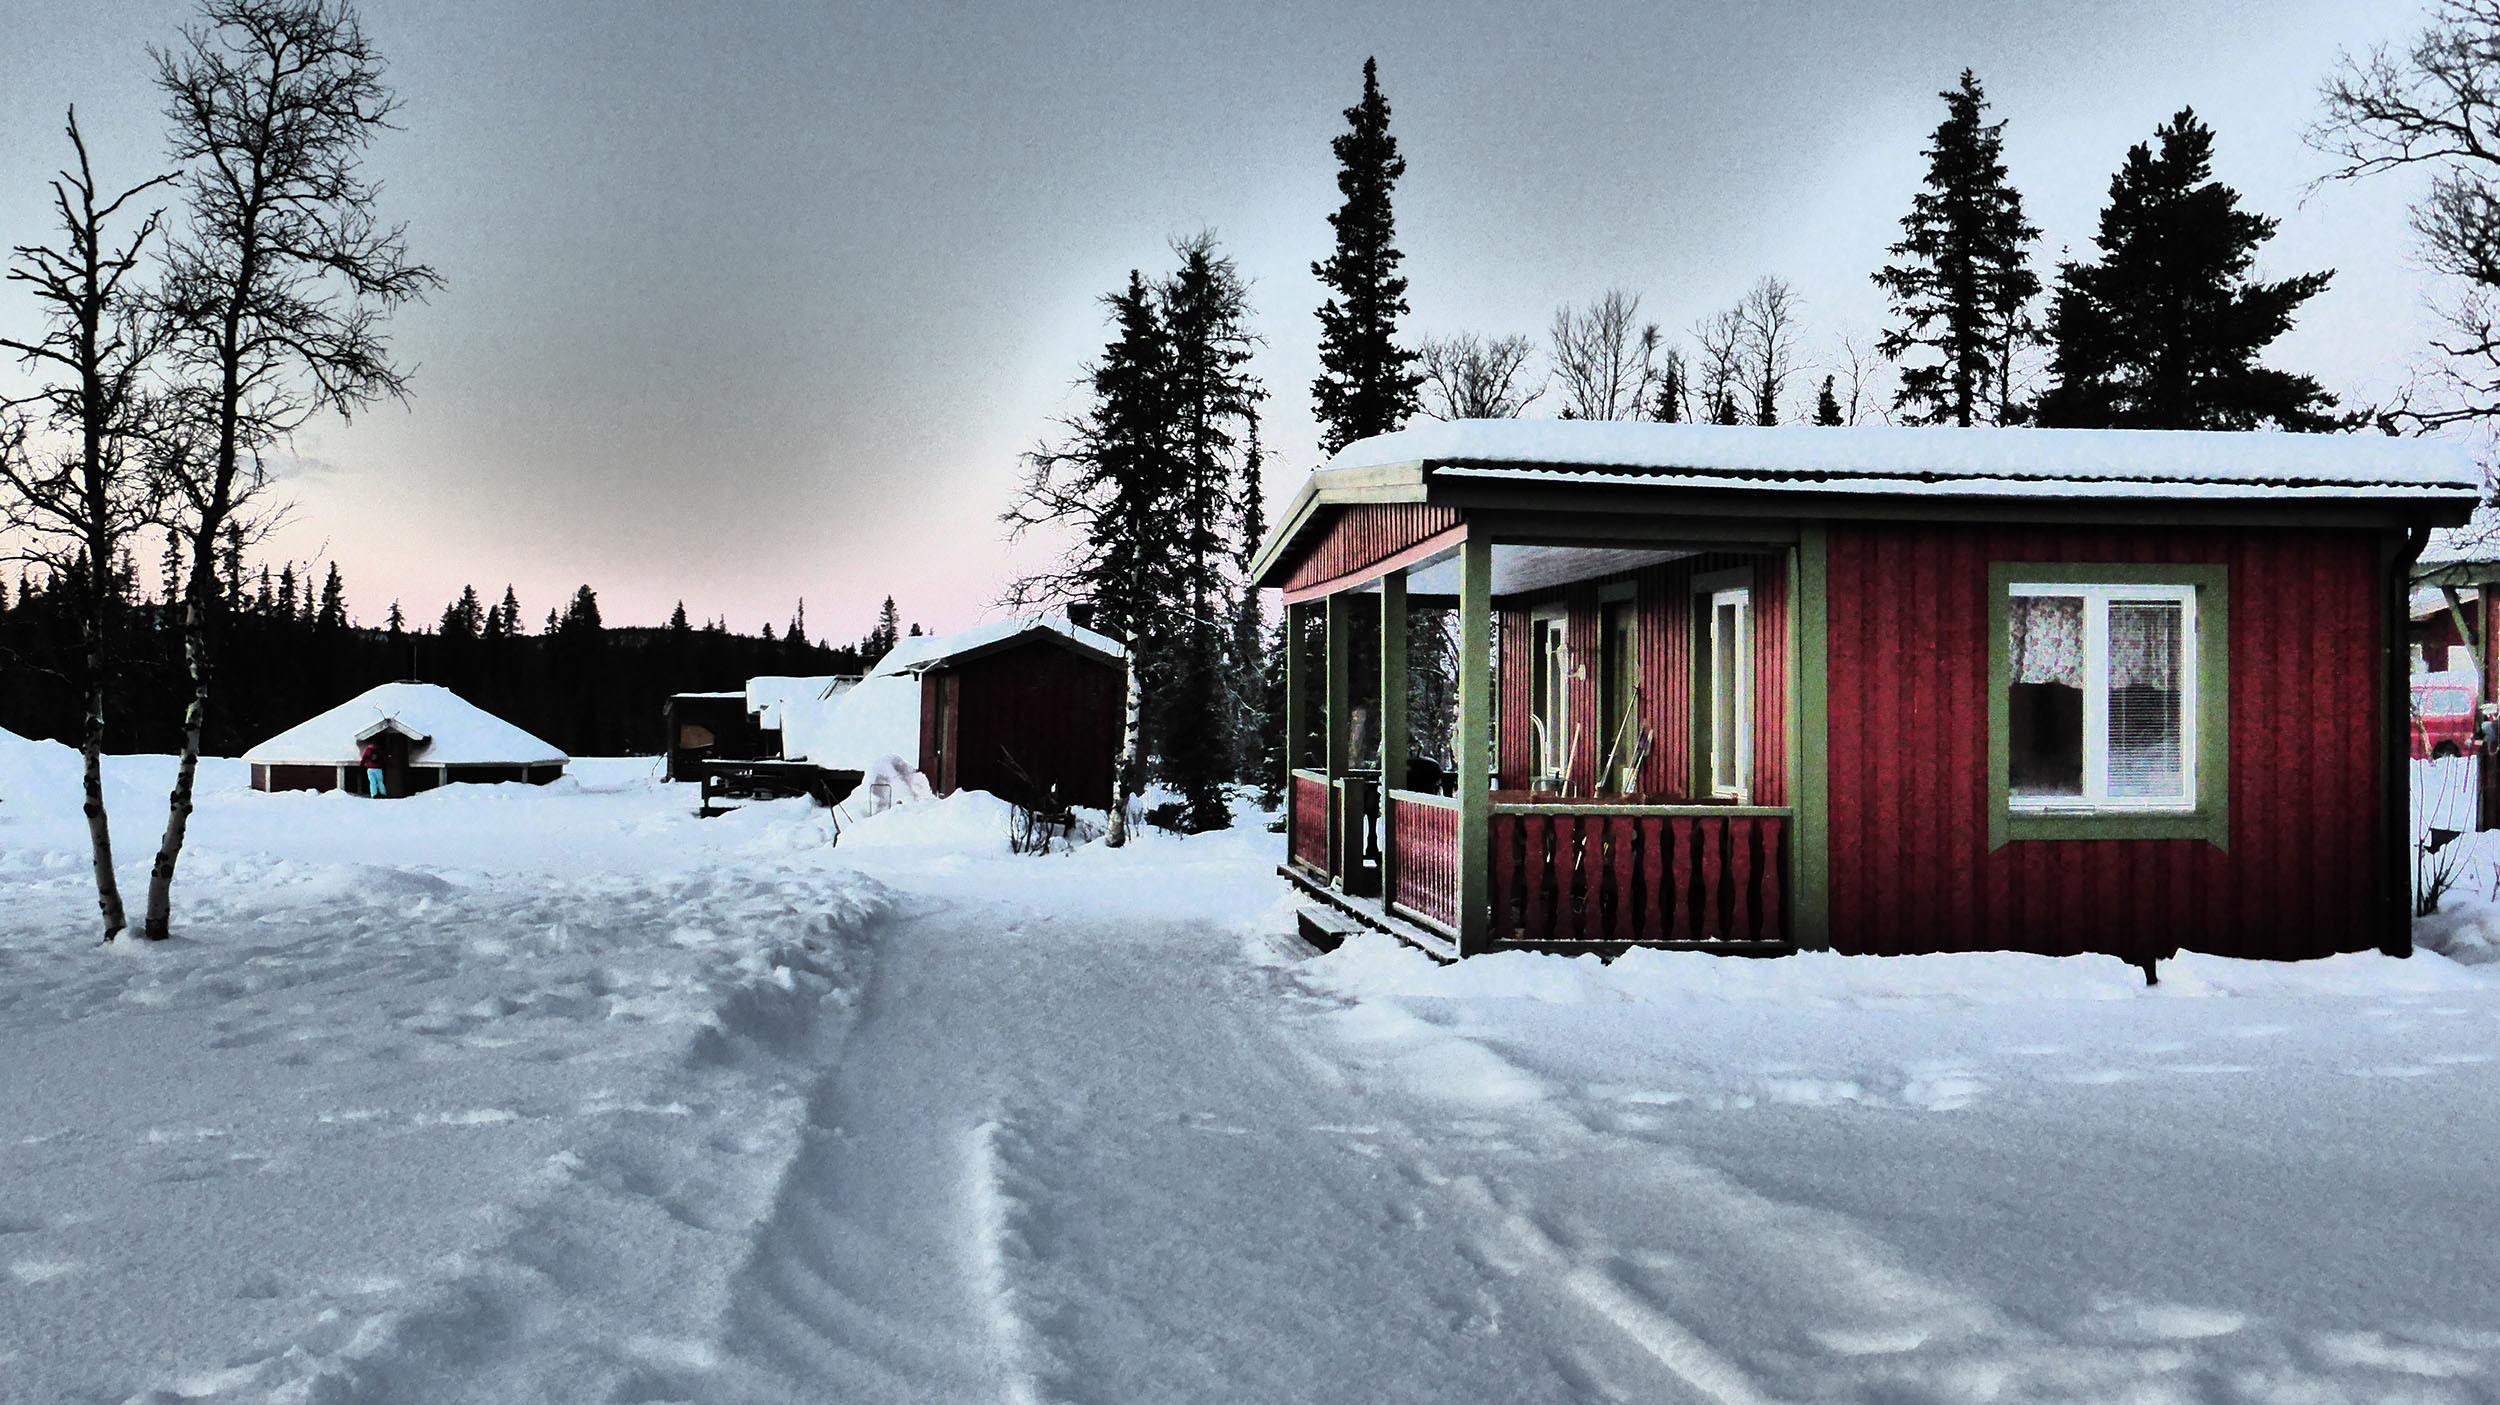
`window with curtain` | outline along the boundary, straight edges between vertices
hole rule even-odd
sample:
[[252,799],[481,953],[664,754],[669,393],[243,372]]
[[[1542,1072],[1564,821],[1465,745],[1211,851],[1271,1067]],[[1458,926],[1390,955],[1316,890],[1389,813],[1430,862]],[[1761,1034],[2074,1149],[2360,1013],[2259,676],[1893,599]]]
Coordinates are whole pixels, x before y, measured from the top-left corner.
[[2017,809],[2062,811],[2189,809],[2196,803],[2196,588],[2184,585],[2017,584],[2008,587],[2008,798]]

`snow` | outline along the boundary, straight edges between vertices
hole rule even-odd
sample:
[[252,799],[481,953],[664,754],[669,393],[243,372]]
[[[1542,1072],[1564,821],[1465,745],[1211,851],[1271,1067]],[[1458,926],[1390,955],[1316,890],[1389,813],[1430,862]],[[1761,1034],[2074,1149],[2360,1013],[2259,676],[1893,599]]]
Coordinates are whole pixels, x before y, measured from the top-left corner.
[[[859,680],[846,676],[761,676],[749,679],[744,693],[747,709],[762,727],[768,729],[786,729],[794,713],[808,713],[820,710],[822,705],[837,698]],[[787,748],[785,735],[785,758],[796,759],[800,754]]]
[[411,682],[381,684],[249,749],[242,760],[254,764],[352,765],[357,763],[362,740],[386,722],[417,740],[410,759],[422,765],[496,765],[565,764],[566,754],[520,728],[481,709],[440,685]]
[[789,759],[804,759],[828,769],[868,771],[889,758],[918,757],[921,721],[921,682],[916,674],[872,675],[832,697],[814,703],[792,702],[784,707],[782,730],[783,756]]
[[[2153,989],[2119,961],[1983,954],[1890,959],[1492,956],[1445,968],[1376,935],[1320,957],[1301,944],[1262,815],[1223,833],[1016,858],[993,797],[914,800],[844,826],[802,801],[762,802],[707,822],[649,760],[583,760],[557,785],[449,788],[386,807],[328,794],[251,795],[239,763],[206,762],[175,943],[95,947],[72,753],[0,736],[0,1400],[129,1402],[1014,1401],[2484,1401],[2500,1390],[2500,1263],[2490,1153],[2500,1142],[2500,965],[2359,955],[2296,965],[2174,959]],[[126,845],[153,830],[171,760],[142,756],[107,768]]]
[[2464,447],[2439,440],[2372,435],[1993,428],[1982,431],[1896,426],[1744,426],[1541,420],[1464,420],[1421,424],[1347,445],[1321,473],[1424,463],[1439,477],[1533,477],[1540,481],[1583,482],[1671,479],[1683,487],[1947,495],[2248,498],[2315,497],[2404,497],[2470,504],[2480,489],[2480,472]]

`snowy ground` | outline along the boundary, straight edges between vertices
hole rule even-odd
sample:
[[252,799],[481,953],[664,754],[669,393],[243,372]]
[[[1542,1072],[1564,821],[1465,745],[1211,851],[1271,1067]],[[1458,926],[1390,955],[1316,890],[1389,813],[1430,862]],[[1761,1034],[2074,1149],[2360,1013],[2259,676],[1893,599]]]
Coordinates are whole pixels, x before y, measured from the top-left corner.
[[[830,846],[824,820],[794,802],[702,822],[641,763],[584,763],[558,788],[458,790],[391,804],[250,793],[217,768],[184,884],[185,939],[160,952],[90,947],[75,794],[58,752],[0,740],[0,1401],[2464,1401],[2500,1399],[2500,967],[2366,957],[2293,967],[2167,962],[2158,990],[2118,963],[1989,957],[1751,962],[1643,953],[1613,964],[1513,955],[1442,969],[1382,939],[1316,958],[1296,943],[1263,831],[1021,860],[1004,853],[1003,817],[975,796],[892,811]],[[117,763],[134,842],[162,764]]]

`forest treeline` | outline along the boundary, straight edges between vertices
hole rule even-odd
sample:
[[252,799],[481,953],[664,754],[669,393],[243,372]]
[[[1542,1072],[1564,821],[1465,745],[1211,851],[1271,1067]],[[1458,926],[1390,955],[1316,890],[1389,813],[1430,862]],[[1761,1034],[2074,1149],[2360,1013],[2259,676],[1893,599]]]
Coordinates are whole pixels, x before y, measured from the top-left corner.
[[[219,707],[206,718],[206,752],[230,756],[378,683],[411,680],[440,684],[575,755],[641,754],[661,750],[664,700],[673,692],[739,690],[750,677],[777,674],[813,676],[862,672],[918,625],[903,626],[890,598],[868,636],[840,646],[809,639],[803,601],[787,626],[737,634],[720,619],[694,623],[681,603],[661,627],[604,624],[595,590],[586,585],[533,622],[510,586],[491,606],[466,587],[431,627],[412,628],[395,601],[379,627],[354,624],[336,564],[315,587],[290,564],[246,582],[237,570],[225,578]],[[66,662],[80,655],[84,588],[74,566],[50,591],[30,572],[0,583],[0,729],[75,742],[82,683]],[[185,682],[177,607],[142,589],[126,557],[108,579],[106,727],[122,750],[163,753],[177,748],[182,715],[162,702]]]

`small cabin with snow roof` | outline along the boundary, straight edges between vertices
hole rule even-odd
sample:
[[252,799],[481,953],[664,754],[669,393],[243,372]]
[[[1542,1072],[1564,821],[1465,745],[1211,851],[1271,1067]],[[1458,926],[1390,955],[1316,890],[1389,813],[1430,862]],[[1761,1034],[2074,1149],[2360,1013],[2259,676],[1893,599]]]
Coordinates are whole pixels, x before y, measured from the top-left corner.
[[[2409,945],[2406,721],[2408,572],[2433,527],[2465,520],[2481,477],[2464,453],[2438,442],[2357,435],[1481,421],[1424,425],[1349,445],[1304,485],[1253,562],[1255,582],[1285,594],[1289,749],[1287,875],[1343,921],[1381,925],[1449,957],[1515,946],[1606,951],[1641,944],[1729,951],[2110,953],[2143,965],[2182,949],[2279,959]],[[1447,735],[1422,735],[1409,719],[1435,685],[1410,665],[1414,641],[1451,640]]]
[[1007,797],[1092,807],[1109,803],[1125,704],[1125,651],[1118,642],[1059,616],[1027,616],[998,621],[951,634],[906,636],[858,681],[825,692],[811,704],[803,694],[785,698],[777,709],[783,757],[846,771],[873,772],[889,755],[915,764],[938,795],[972,788]]
[[398,798],[452,783],[522,782],[541,785],[562,775],[570,760],[565,753],[516,726],[481,709],[440,685],[399,681],[376,687],[251,748],[243,759],[251,766],[251,788],[261,791],[343,789],[363,795],[361,754],[367,741],[378,742],[383,757],[387,798]]

